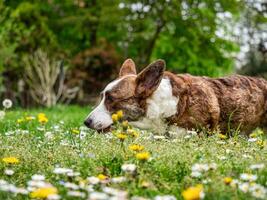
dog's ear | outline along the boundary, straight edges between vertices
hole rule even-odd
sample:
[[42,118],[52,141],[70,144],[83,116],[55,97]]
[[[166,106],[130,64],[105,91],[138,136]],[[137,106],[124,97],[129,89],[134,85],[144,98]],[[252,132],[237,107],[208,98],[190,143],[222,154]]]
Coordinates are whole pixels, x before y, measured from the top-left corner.
[[149,96],[157,89],[162,79],[165,68],[165,61],[163,60],[158,60],[154,62],[153,62],[142,71],[139,73],[136,79],[136,96],[148,97]]
[[119,77],[126,76],[124,75],[129,75],[131,74],[136,75],[136,69],[134,61],[132,59],[128,59],[123,62],[125,63],[123,63],[119,73]]

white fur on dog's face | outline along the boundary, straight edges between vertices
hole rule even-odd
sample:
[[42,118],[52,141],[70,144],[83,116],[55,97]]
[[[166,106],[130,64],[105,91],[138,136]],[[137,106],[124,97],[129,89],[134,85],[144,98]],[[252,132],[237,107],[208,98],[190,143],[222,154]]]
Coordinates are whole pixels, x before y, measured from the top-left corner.
[[108,84],[104,90],[102,92],[103,97],[102,97],[101,101],[97,107],[90,113],[86,120],[91,120],[91,128],[98,130],[101,130],[106,128],[112,125],[113,121],[112,122],[111,114],[107,109],[105,105],[106,92],[109,91],[119,83],[122,79],[123,78],[116,80],[115,80]]

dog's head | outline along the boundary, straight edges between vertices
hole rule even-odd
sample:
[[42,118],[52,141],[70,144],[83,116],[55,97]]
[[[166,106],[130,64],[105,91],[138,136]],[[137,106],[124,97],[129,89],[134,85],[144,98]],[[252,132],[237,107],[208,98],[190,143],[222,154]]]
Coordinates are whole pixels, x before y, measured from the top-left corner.
[[119,77],[115,80],[108,84],[105,88],[101,93],[101,101],[97,107],[92,111],[86,119],[84,123],[87,127],[98,130],[102,130],[106,129],[112,125],[112,121],[111,114],[119,110],[122,110],[124,114],[124,118],[129,121],[136,121],[140,118],[146,114],[146,100],[157,88],[163,76],[164,71],[165,67],[165,62],[162,60],[158,60],[152,63],[148,66],[142,71],[137,75],[136,70],[135,64],[132,59],[127,59],[123,64],[120,70]]

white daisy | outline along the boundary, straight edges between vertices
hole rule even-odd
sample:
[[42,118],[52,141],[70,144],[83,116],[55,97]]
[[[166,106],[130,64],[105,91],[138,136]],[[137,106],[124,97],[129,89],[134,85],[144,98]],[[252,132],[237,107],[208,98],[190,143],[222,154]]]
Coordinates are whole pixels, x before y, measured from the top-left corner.
[[123,164],[121,167],[122,171],[129,173],[134,173],[136,170],[137,166],[134,164]]
[[176,200],[176,197],[171,195],[164,195],[162,196],[158,195],[153,199],[156,200]]
[[11,108],[13,103],[12,102],[10,99],[5,99],[2,103],[5,108],[7,109]]
[[9,176],[12,176],[14,173],[14,171],[10,169],[5,169],[4,173]]
[[240,179],[247,181],[251,181],[250,182],[257,180],[257,175],[249,174],[245,173],[241,173],[243,174],[240,174]]

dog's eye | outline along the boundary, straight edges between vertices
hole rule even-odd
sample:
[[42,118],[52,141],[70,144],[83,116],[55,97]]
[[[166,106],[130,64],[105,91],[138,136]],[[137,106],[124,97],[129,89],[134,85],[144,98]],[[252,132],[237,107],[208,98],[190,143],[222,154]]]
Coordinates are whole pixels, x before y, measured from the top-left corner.
[[107,94],[106,96],[106,100],[109,101],[113,101],[114,99],[111,95]]

